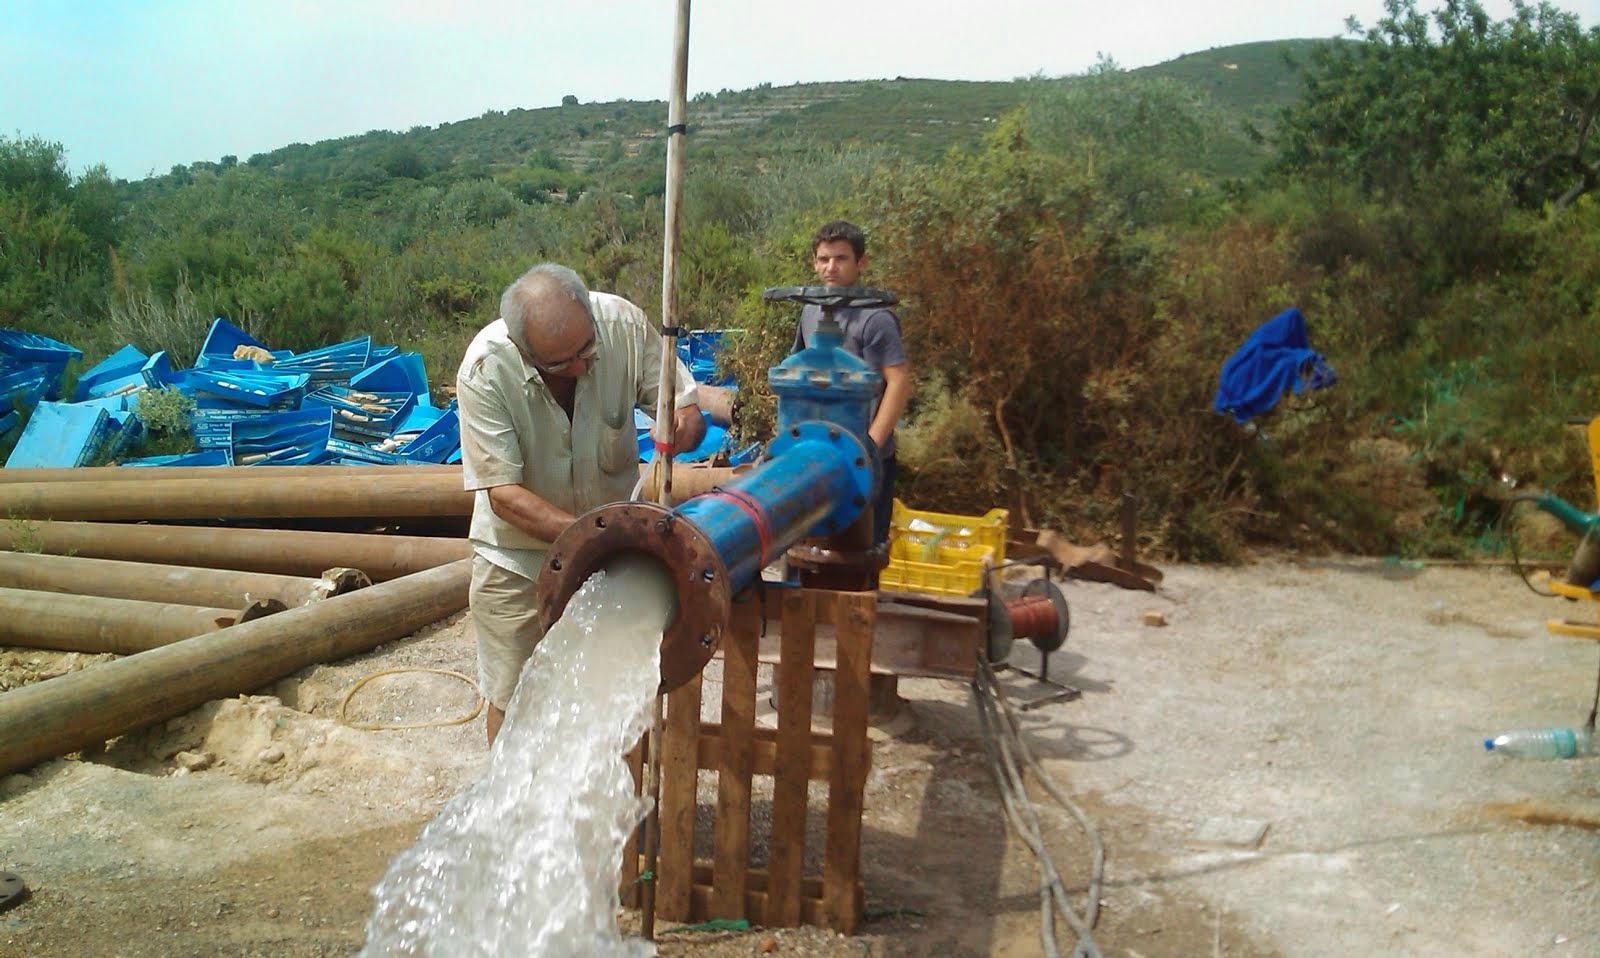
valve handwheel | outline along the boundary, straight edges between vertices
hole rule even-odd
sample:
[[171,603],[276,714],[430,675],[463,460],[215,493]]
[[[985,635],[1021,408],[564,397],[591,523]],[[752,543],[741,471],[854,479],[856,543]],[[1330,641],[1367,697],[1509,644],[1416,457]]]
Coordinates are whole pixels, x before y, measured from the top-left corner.
[[808,285],[802,286],[770,287],[762,291],[762,298],[767,301],[789,301],[819,306],[827,310],[842,308],[871,308],[895,305],[899,298],[891,291],[879,288]]

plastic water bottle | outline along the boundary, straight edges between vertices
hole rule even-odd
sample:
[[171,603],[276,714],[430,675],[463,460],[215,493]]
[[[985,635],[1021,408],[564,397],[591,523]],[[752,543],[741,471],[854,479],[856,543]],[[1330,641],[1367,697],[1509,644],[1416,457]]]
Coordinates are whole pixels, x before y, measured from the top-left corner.
[[1557,728],[1523,729],[1509,731],[1484,741],[1484,747],[1488,750],[1515,758],[1533,758],[1540,759],[1569,758],[1591,754],[1593,750],[1593,731],[1587,727],[1575,728]]

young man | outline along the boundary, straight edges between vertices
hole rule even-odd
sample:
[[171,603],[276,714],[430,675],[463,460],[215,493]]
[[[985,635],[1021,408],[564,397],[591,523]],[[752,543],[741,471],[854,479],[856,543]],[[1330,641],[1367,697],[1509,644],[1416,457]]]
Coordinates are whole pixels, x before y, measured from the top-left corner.
[[[589,291],[575,271],[549,262],[531,268],[503,293],[499,318],[474,337],[457,374],[465,489],[477,491],[469,533],[475,556],[469,598],[477,634],[480,691],[488,702],[487,734],[494,741],[522,668],[542,636],[534,585],[551,542],[581,513],[604,504],[628,499],[639,477],[634,408],[654,414],[659,389],[660,339],[642,310],[619,296]],[[695,382],[683,363],[678,363],[674,445],[692,449],[705,434]]]
[[[888,541],[896,468],[894,429],[908,402],[912,383],[898,319],[889,308],[840,308],[832,314],[843,330],[845,349],[868,363],[881,374],[885,383],[869,424],[869,434],[879,451],[883,467],[883,481],[874,505],[875,545]],[[813,269],[823,285],[847,287],[859,286],[868,261],[864,232],[851,223],[842,220],[825,223],[812,236]],[[804,348],[823,315],[821,307],[809,304],[802,309],[793,352]]]

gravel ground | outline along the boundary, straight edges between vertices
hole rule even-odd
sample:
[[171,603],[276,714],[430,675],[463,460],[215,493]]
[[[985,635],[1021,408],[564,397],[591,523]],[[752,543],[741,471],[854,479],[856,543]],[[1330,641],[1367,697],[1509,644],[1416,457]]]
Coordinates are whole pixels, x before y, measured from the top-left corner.
[[[1106,842],[1107,862],[1096,940],[1104,954],[1129,956],[1600,955],[1600,760],[1512,761],[1484,753],[1481,738],[1510,727],[1579,724],[1595,691],[1597,643],[1549,634],[1547,617],[1593,618],[1598,607],[1536,597],[1507,569],[1418,567],[1377,562],[1271,560],[1240,568],[1171,567],[1157,595],[1069,581],[1074,630],[1048,667],[1083,696],[1024,713],[1024,736],[1054,781],[1088,813]],[[473,672],[470,624],[465,615],[364,656],[307,670],[255,695],[220,701],[110,743],[104,751],[57,760],[0,781],[0,869],[22,875],[32,897],[0,915],[0,956],[348,956],[360,949],[374,881],[440,807],[484,768],[482,721],[378,732],[353,726],[452,721],[477,705],[467,682],[420,668]],[[853,937],[812,929],[723,932],[657,926],[661,956],[1029,956],[1041,954],[1035,861],[1007,830],[966,688],[957,682],[901,681],[905,714],[875,741],[862,839],[868,920]],[[1083,901],[1090,861],[1081,829],[1037,792],[1048,848],[1075,902]],[[0,648],[0,691],[97,659]],[[1001,673],[1015,701],[1037,696],[1043,687],[1014,671]],[[1022,644],[1012,663],[1037,671],[1038,653]],[[1161,612],[1168,626],[1145,625],[1145,612]]]

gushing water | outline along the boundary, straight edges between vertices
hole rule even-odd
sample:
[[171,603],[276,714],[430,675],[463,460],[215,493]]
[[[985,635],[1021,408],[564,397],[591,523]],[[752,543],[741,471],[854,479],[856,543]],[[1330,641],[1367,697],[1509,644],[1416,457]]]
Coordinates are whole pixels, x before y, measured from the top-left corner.
[[591,577],[576,593],[525,666],[482,777],[452,801],[422,831],[415,845],[396,858],[373,891],[377,904],[368,922],[363,958],[509,958],[514,955],[547,958],[641,958],[655,954],[653,943],[623,938],[616,926],[619,864],[627,838],[648,807],[635,793],[623,756],[649,724],[649,708],[659,677],[659,641],[671,611],[672,589],[664,571],[650,560],[623,561]]

